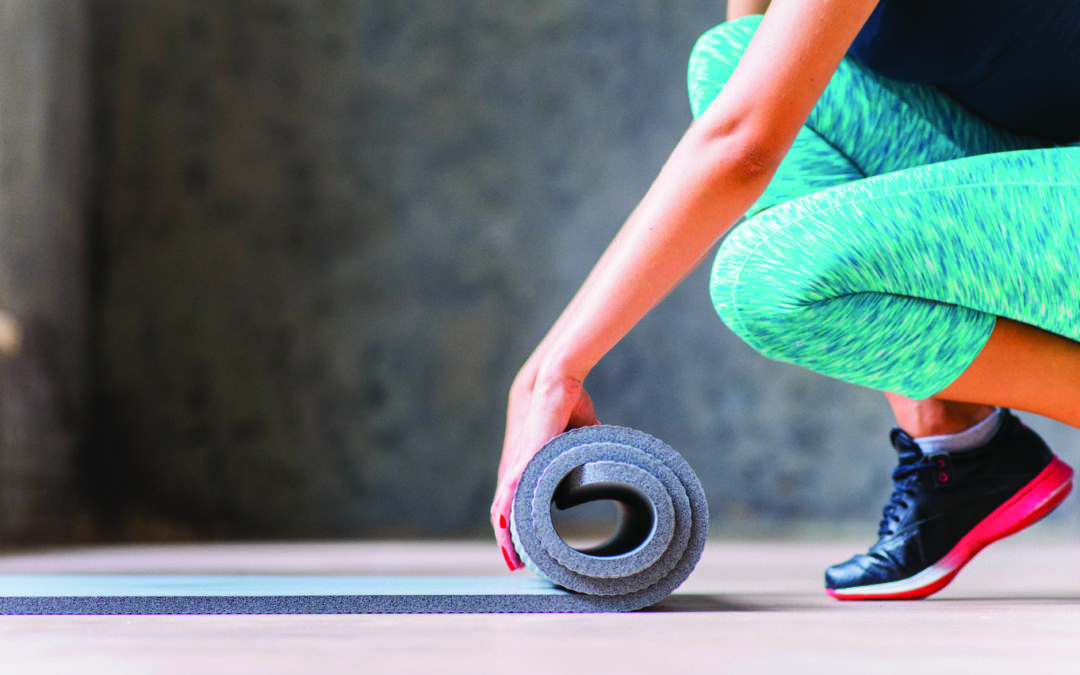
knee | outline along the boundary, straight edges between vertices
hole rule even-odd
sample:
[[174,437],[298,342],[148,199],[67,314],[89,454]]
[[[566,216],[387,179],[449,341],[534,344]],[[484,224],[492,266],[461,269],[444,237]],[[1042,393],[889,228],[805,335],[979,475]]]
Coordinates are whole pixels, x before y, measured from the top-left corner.
[[756,30],[762,17],[757,15],[742,17],[733,21],[724,23],[709,30],[698,39],[691,53],[688,68],[688,87],[693,116],[697,118],[707,109],[729,78]]
[[915,283],[903,269],[887,269],[880,260],[893,258],[896,252],[886,247],[879,256],[857,243],[815,218],[804,218],[813,202],[808,198],[780,205],[749,220],[731,232],[717,254],[710,285],[711,298],[720,317],[735,333],[765,357],[802,366],[815,372],[868,387],[924,399],[942,389],[964,370],[982,347],[993,328],[994,316],[929,295],[922,299]]
[[859,381],[864,364],[851,368],[851,362],[859,360],[861,352],[854,344],[866,336],[850,330],[852,326],[866,325],[862,319],[877,312],[875,296],[845,291],[829,255],[822,255],[816,246],[806,246],[799,232],[791,231],[791,215],[782,205],[745,222],[729,234],[717,254],[710,283],[710,294],[718,315],[734,333],[763,356],[850,381]]
[[711,300],[719,316],[730,329],[759,352],[770,358],[787,361],[792,359],[787,347],[811,318],[808,314],[815,305],[829,299],[823,288],[820,270],[811,269],[817,265],[808,259],[784,227],[783,208],[771,210],[745,222],[730,233],[719,250],[714,263],[710,285]]
[[845,331],[872,310],[882,286],[873,282],[874,264],[860,262],[865,252],[861,237],[851,237],[839,223],[823,224],[821,213],[839,197],[830,192],[813,195],[776,205],[750,218],[731,231],[724,240],[716,256],[710,281],[710,296],[718,315],[738,336],[767,358],[804,365],[819,358],[823,346],[846,342]]

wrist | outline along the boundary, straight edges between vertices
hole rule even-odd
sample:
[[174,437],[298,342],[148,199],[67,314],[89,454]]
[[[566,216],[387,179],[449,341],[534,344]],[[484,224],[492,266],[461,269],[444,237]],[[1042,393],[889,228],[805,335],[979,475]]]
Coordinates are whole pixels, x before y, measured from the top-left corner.
[[594,364],[586,362],[564,352],[557,352],[548,356],[538,367],[536,377],[537,383],[544,381],[548,383],[571,382],[581,386]]
[[557,368],[550,368],[544,367],[538,372],[534,387],[534,393],[549,397],[565,398],[573,398],[581,393],[584,388],[583,378]]

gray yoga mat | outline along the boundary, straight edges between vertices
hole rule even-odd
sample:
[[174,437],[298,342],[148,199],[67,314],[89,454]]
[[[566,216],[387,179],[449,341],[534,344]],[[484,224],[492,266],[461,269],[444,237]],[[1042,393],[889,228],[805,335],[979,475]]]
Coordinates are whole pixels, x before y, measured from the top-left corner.
[[[708,528],[708,508],[700,481],[683,458],[665,443],[643,432],[617,426],[594,426],[563,433],[544,446],[526,467],[514,499],[511,526],[516,550],[530,570],[560,586],[587,596],[593,611],[626,611],[646,607],[666,597],[685,581],[702,555]],[[575,550],[559,537],[551,520],[551,506],[569,508],[582,503],[604,499],[616,501],[620,512],[620,524],[612,539],[590,550]]]
[[[515,498],[511,525],[518,554],[540,578],[519,576],[490,578],[237,576],[183,575],[0,575],[0,614],[245,614],[591,612],[627,611],[647,607],[666,597],[687,578],[703,552],[709,514],[700,482],[683,459],[668,446],[645,433],[620,427],[600,426],[567,432],[543,447],[527,467]],[[621,515],[618,529],[608,542],[589,550],[575,550],[558,536],[551,519],[551,507],[565,508],[600,499],[616,501]]]

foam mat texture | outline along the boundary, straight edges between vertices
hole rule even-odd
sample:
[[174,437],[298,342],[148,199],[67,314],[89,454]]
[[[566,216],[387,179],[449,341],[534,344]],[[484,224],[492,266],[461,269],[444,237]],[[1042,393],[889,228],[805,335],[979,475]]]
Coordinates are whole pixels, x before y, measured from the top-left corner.
[[[594,608],[616,611],[647,607],[670,594],[690,575],[704,548],[708,526],[708,506],[699,480],[685,460],[668,445],[644,432],[617,426],[594,426],[563,433],[544,446],[525,469],[514,499],[511,526],[517,552],[530,569],[559,586],[591,596]],[[568,507],[596,499],[612,499],[620,505],[621,525],[612,540],[592,550],[581,551],[570,547],[556,532],[551,519],[551,505]]]
[[[511,527],[519,554],[539,577],[332,577],[248,575],[184,575],[22,574],[0,575],[0,614],[259,614],[596,612],[627,611],[647,607],[666,597],[687,578],[702,553],[709,517],[703,489],[685,460],[664,443],[642,432],[620,427],[602,426],[567,432],[545,445],[528,466],[516,493]],[[614,500],[621,511],[618,529],[608,542],[589,550],[574,549],[558,535],[551,518],[551,508],[569,508],[593,500]]]

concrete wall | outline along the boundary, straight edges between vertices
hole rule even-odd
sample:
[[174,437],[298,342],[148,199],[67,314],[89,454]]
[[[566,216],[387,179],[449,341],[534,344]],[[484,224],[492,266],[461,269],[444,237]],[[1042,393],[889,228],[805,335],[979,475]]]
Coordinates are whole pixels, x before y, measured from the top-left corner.
[[84,422],[86,310],[87,290],[86,245],[89,107],[85,9],[82,3],[64,0],[6,1],[0,2],[0,536],[0,542],[59,540],[73,535],[76,523],[77,454]]
[[[648,185],[689,121],[684,68],[693,40],[722,17],[723,3],[707,0],[683,2],[544,0],[529,3],[218,0],[94,0],[90,22],[94,47],[95,302],[93,427],[85,465],[106,536],[293,536],[442,535],[483,532],[501,440],[504,396],[514,373]],[[870,537],[889,484],[888,409],[878,395],[761,359],[731,335],[713,315],[701,269],[603,362],[588,381],[602,420],[636,426],[664,438],[687,456],[706,484],[718,531],[762,531],[799,522],[854,522]]]
[[[687,123],[684,64],[694,38],[722,16],[718,3],[496,3],[252,2],[107,2],[100,13],[104,177],[103,398],[116,440],[104,445],[145,508],[208,530],[242,534],[448,533],[483,528],[499,448],[505,391],[515,370],[646,187]],[[731,337],[709,309],[703,276],[698,275],[607,360],[590,380],[603,419],[648,428],[688,454],[708,485],[714,509],[723,518],[842,514],[879,500],[887,454],[881,449],[853,463],[851,447],[880,436],[886,408],[875,397],[762,361]]]

